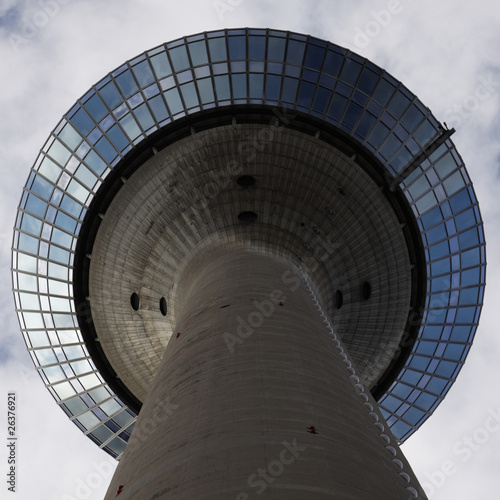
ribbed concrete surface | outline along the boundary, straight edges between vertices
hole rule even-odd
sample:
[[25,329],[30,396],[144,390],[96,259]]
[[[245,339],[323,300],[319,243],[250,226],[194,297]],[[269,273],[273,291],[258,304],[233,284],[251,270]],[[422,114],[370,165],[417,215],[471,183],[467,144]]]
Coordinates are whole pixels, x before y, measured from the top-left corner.
[[[359,500],[404,500],[412,498],[392,459],[369,411],[352,384],[346,367],[304,285],[293,273],[292,266],[273,256],[221,249],[193,263],[189,278],[180,283],[178,321],[127,448],[112,481],[106,499],[114,499],[120,487],[119,499],[164,500],[247,500],[251,498],[298,500],[332,499]],[[413,476],[405,460],[398,451],[405,472]],[[318,433],[307,432],[313,425]]]
[[[105,214],[92,252],[90,282],[90,306],[99,341],[116,373],[137,398],[144,400],[177,321],[177,311],[184,305],[178,298],[178,282],[200,255],[214,247],[255,248],[296,260],[301,257],[337,333],[344,339],[368,387],[373,387],[396,353],[409,311],[411,282],[409,257],[400,225],[382,191],[356,163],[325,142],[284,127],[236,124],[200,132],[165,149],[143,165],[125,184]],[[246,225],[238,221],[238,213],[251,210],[259,216],[254,224]],[[240,175],[252,175],[257,182],[247,190],[236,184]],[[371,283],[372,294],[369,301],[362,300],[360,289],[364,281]],[[335,289],[341,289],[345,299],[341,310],[334,308]],[[136,312],[129,306],[132,292],[140,294],[141,308]],[[159,312],[160,297],[167,298],[169,313],[165,318]]]

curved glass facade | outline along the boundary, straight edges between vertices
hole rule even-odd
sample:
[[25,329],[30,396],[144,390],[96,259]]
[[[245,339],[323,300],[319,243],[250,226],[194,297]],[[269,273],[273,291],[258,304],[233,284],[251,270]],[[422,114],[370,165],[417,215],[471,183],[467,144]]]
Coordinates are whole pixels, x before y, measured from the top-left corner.
[[288,32],[254,29],[237,29],[199,34],[167,43],[130,60],[97,83],[69,110],[48,138],[29,175],[18,210],[13,245],[13,287],[20,325],[32,359],[49,391],[74,423],[110,455],[120,458],[137,416],[111,391],[91,360],[79,330],[73,298],[72,271],[76,241],[88,207],[107,175],[131,149],[153,133],[176,120],[210,108],[254,104],[285,107],[309,114],[341,129],[373,153],[384,164],[389,179],[395,179],[407,197],[419,225],[427,259],[427,299],[418,339],[408,360],[389,390],[379,399],[379,405],[395,436],[403,441],[422,425],[444,398],[463,365],[476,330],[483,300],[485,277],[485,243],[479,206],[462,160],[449,138],[421,162],[421,152],[441,134],[440,125],[428,110],[408,89],[379,67],[352,52],[316,38]]

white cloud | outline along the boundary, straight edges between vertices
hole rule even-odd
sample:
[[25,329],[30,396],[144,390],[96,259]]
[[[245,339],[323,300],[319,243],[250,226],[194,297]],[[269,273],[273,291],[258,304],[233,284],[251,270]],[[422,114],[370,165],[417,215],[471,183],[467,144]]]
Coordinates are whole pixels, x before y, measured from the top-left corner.
[[[127,59],[162,42],[200,31],[237,26],[273,27],[309,33],[335,42],[373,60],[407,85],[440,118],[475,94],[481,76],[491,74],[500,82],[498,57],[500,14],[494,1],[473,2],[445,0],[440,2],[400,0],[400,9],[363,48],[355,45],[356,30],[363,30],[390,3],[386,0],[350,2],[279,0],[272,2],[244,0],[221,19],[212,2],[190,0],[182,2],[111,0],[106,2],[58,1],[58,12],[48,10],[53,0],[23,2],[0,0],[0,49],[3,70],[0,86],[0,166],[3,175],[0,185],[0,278],[3,351],[11,354],[6,363],[0,355],[0,378],[4,394],[11,389],[19,394],[20,471],[18,500],[38,498],[62,499],[65,495],[77,498],[78,481],[98,483],[93,465],[106,461],[108,457],[78,431],[57,406],[36,373],[25,378],[31,367],[16,320],[11,297],[10,262],[11,233],[16,210],[29,169],[43,143],[60,118],[92,84]],[[499,279],[498,195],[499,191],[499,88],[465,115],[453,138],[466,163],[477,192],[486,226],[489,268],[484,313],[470,358],[445,402],[403,449],[423,481],[447,460],[456,461],[458,470],[437,489],[432,500],[494,498],[499,458],[500,433],[494,435],[465,463],[453,453],[453,445],[482,425],[489,409],[500,407],[500,399],[495,392],[497,356],[500,344],[497,333],[496,309],[499,299],[495,284]],[[89,492],[88,500],[102,498],[106,487],[105,480]],[[19,45],[13,44],[13,35],[24,37]],[[1,416],[0,429],[5,429],[5,416]],[[29,32],[29,21],[36,27]]]

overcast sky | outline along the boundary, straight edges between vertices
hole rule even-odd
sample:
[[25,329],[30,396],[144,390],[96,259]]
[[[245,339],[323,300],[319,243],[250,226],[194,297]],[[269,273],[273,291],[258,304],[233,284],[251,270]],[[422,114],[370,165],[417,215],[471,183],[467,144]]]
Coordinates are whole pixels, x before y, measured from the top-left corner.
[[500,394],[498,390],[500,336],[495,318],[500,293],[494,288],[499,281],[499,186],[500,9],[494,0],[423,0],[321,1],[277,0],[268,2],[257,0],[144,0],[140,1],[122,0],[0,0],[0,216],[0,310],[1,318],[0,367],[0,436],[6,436],[7,391],[18,392],[18,493],[6,494],[7,448],[0,445],[1,498],[57,500],[102,499],[116,463],[82,434],[57,406],[34,369],[19,330],[11,292],[10,251],[15,214],[29,170],[46,139],[61,117],[89,87],[117,66],[145,50],[181,36],[226,27],[269,27],[312,34],[353,50],[384,68],[422,99],[438,119],[458,129],[453,138],[473,180],[485,223],[488,261],[486,301],[474,346],[455,386],[430,420],[402,448],[432,500],[460,500],[498,498],[498,476],[500,468]]

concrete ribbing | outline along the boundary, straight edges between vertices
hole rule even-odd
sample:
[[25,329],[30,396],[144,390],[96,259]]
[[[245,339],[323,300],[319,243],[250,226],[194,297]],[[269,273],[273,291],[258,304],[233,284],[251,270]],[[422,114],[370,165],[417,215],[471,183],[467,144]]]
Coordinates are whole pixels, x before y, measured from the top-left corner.
[[[277,499],[406,499],[412,497],[374,423],[351,381],[350,376],[306,288],[289,264],[269,255],[219,249],[205,259],[192,263],[191,274],[197,277],[179,285],[182,306],[178,314],[178,322],[140,414],[137,424],[105,498],[114,500],[118,487],[123,486],[119,499],[246,500],[257,497]],[[398,457],[416,485],[411,470],[398,450]],[[313,425],[318,434],[307,432]]]

